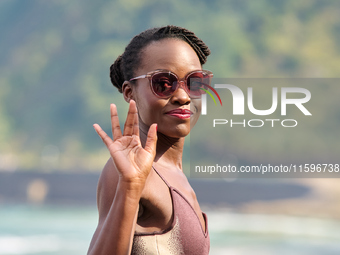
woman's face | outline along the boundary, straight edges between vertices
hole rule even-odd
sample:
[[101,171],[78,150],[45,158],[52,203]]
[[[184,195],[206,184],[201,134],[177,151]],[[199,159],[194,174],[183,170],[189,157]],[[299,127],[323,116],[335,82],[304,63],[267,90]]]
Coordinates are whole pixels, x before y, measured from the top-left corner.
[[[178,87],[176,91],[167,99],[162,99],[156,96],[152,91],[149,83],[149,79],[146,78],[142,79],[138,79],[133,87],[133,98],[136,102],[140,119],[147,127],[154,123],[158,123],[158,132],[168,136],[178,138],[183,137],[189,134],[191,126],[195,125],[201,112],[201,99],[191,99],[182,87]],[[178,39],[164,39],[150,44],[142,51],[140,67],[135,72],[135,76],[139,76],[158,69],[163,69],[168,70],[174,73],[182,80],[190,72],[196,70],[201,70],[201,65],[197,55],[190,45],[183,41]],[[187,110],[191,111],[191,116],[185,116],[174,113],[175,109]]]

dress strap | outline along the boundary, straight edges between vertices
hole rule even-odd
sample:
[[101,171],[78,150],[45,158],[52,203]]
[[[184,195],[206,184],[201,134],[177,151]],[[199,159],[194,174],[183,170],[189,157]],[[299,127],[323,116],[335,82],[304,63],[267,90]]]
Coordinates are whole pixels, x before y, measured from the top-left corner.
[[152,166],[154,170],[164,182],[170,189],[171,186],[170,185],[162,175],[158,172],[154,166]]

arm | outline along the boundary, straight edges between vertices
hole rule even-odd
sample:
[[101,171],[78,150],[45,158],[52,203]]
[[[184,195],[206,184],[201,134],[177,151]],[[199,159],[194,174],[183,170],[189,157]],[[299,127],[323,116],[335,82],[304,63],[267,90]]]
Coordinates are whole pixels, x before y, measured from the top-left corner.
[[[145,148],[142,148],[139,138],[138,119],[137,111],[133,101],[130,105],[128,116],[124,129],[124,135],[121,134],[117,114],[114,106],[111,106],[111,112],[112,126],[114,141],[111,140],[99,126],[95,126],[96,131],[103,140],[110,152],[111,158],[105,166],[99,180],[98,187],[97,198],[99,214],[99,220],[98,225],[93,237],[89,248],[88,255],[111,254],[131,254],[132,242],[136,224],[139,202],[146,180],[151,168],[155,153],[156,139],[156,125],[152,125],[149,130],[148,137]],[[132,119],[131,115],[134,115]]]
[[111,159],[110,158],[103,170],[98,183],[97,200],[99,215],[99,220],[98,225],[91,242],[88,254],[130,254],[131,252],[133,234],[135,229],[136,217],[138,210],[138,206],[141,193],[137,190],[131,190],[129,186],[119,182],[117,172]]

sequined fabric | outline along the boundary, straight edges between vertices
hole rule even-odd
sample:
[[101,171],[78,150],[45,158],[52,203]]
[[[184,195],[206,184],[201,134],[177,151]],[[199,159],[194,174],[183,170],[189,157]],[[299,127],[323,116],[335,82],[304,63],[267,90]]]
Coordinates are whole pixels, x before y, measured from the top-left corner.
[[188,254],[199,255],[205,255],[209,254],[210,242],[207,225],[207,217],[203,212],[203,216],[205,221],[205,232],[202,227],[199,218],[193,208],[185,197],[177,190],[170,186],[162,176],[155,170],[169,188],[171,195],[173,206],[173,211],[174,215],[171,227],[163,231],[150,233],[135,233],[131,255],[142,255],[146,254],[151,255],[167,255],[171,254],[176,255]]

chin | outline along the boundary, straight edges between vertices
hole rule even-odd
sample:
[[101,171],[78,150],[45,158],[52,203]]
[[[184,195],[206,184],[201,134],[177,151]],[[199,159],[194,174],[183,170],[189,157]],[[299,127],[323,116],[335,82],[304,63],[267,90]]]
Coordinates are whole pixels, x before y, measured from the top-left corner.
[[190,132],[190,126],[185,126],[187,127],[182,128],[184,127],[177,127],[177,128],[173,130],[169,130],[168,128],[167,132],[162,133],[167,136],[170,137],[180,139],[178,138],[183,138],[187,136]]

